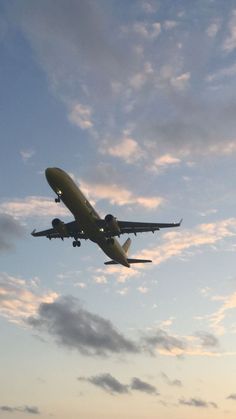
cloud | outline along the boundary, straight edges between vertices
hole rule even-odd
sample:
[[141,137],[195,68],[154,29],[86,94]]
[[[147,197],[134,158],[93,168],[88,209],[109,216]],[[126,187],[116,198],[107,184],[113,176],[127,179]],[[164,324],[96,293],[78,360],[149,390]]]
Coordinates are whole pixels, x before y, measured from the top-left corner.
[[224,51],[229,53],[233,51],[236,47],[236,10],[233,10],[232,13],[228,26],[229,35],[228,36],[225,40],[223,44],[223,49]]
[[158,395],[159,395],[158,391],[157,391],[156,387],[148,383],[143,381],[136,377],[134,377],[131,382],[130,387],[133,390],[135,390],[149,394]]
[[198,332],[196,332],[195,335],[196,336],[200,338],[202,347],[210,348],[213,347],[213,348],[218,346],[219,344],[219,340],[212,334],[208,332],[200,331]]
[[22,226],[13,216],[8,214],[0,213],[0,252],[12,249],[14,247],[12,243],[13,240],[23,237],[24,231],[24,230]]
[[19,412],[23,413],[34,414],[40,414],[39,408],[35,406],[27,406],[14,407],[6,405],[2,405],[1,407],[0,405],[0,410],[4,412],[15,413]]
[[178,355],[183,354],[183,353],[187,348],[186,342],[184,340],[174,336],[170,335],[165,331],[161,329],[157,329],[154,333],[149,335],[150,336],[143,336],[142,340],[143,340],[145,348],[151,352],[153,352],[153,350],[160,350],[171,354]]
[[[218,346],[218,341],[216,337],[213,343],[214,336],[209,333],[205,332],[201,332],[200,336],[193,335],[185,336],[179,336],[175,334],[171,334],[164,330],[160,328],[159,329],[152,331],[148,334],[141,336],[141,343],[142,349],[148,352],[153,355],[158,354],[166,356],[175,356],[179,357],[186,356],[199,356],[216,357],[227,355],[232,355],[235,353],[227,353],[216,351],[216,349]],[[170,382],[169,380],[168,385],[178,385],[178,382]],[[163,377],[168,382],[167,376]]]
[[206,79],[209,82],[218,81],[223,79],[227,77],[235,77],[236,73],[236,65],[235,63],[231,65],[230,65],[219,70],[213,73],[208,75]]
[[215,38],[221,27],[221,23],[219,19],[216,20],[209,25],[206,31],[206,32],[210,39],[211,38]]
[[209,318],[211,327],[219,334],[221,335],[225,332],[223,324],[222,324],[226,316],[228,311],[236,308],[236,292],[235,292],[230,295],[226,296],[216,296],[211,299],[214,301],[223,301],[223,303],[219,309],[208,317]]
[[165,30],[171,30],[175,28],[177,25],[178,27],[178,22],[173,20],[166,20],[165,22],[164,20],[163,26]]
[[140,286],[136,289],[142,294],[145,294],[149,292],[149,288],[148,288],[144,286]]
[[188,86],[188,82],[189,82],[191,76],[190,72],[185,72],[178,76],[174,77],[172,77],[170,81],[172,86],[177,89],[179,90],[183,90],[184,89]]
[[87,378],[81,377],[77,379],[80,381],[86,381],[98,387],[111,394],[125,394],[129,393],[129,389],[127,385],[121,383],[114,377],[110,374],[108,373],[104,373],[106,374],[101,374],[96,376],[92,376]]
[[39,289],[39,278],[34,278],[30,280],[26,280],[18,277],[11,276],[6,273],[0,273],[0,314],[7,319],[12,322],[23,324],[23,321],[30,316],[35,315],[37,311],[39,304],[43,302],[51,302],[59,296],[55,292],[49,291],[42,293]]
[[227,397],[227,399],[236,400],[236,393],[233,393],[231,394]]
[[141,89],[149,80],[152,81],[154,74],[154,70],[151,63],[149,62],[145,62],[143,70],[139,72],[134,73],[130,78],[129,81],[129,86],[133,89],[137,91]]
[[54,217],[56,213],[61,216],[69,215],[69,211],[61,205],[56,206],[54,202],[53,198],[49,198],[37,196],[30,196],[23,199],[15,199],[11,201],[7,201],[0,203],[0,213],[6,213],[13,217],[17,218],[40,217],[48,217],[50,216]]
[[79,103],[77,103],[72,106],[68,117],[71,122],[79,127],[83,130],[92,128],[93,127],[93,123],[91,118],[92,114],[92,110],[91,107],[83,105]]
[[158,170],[167,168],[171,166],[175,166],[180,164],[181,162],[181,160],[179,158],[175,157],[170,154],[165,154],[160,157],[157,157],[154,161],[153,165],[151,166],[151,170],[158,171]]
[[191,398],[187,400],[185,399],[181,399],[179,400],[179,404],[189,406],[200,408],[208,408],[212,407],[214,408],[218,408],[217,404],[213,402],[207,402],[201,399],[193,398]]
[[178,379],[170,380],[168,376],[163,372],[162,371],[161,375],[163,379],[169,386],[182,387],[182,383],[181,380]]
[[110,321],[98,315],[91,313],[84,309],[76,298],[68,296],[62,297],[51,303],[41,303],[36,316],[28,317],[28,322],[32,327],[46,332],[55,338],[57,343],[68,348],[77,350],[81,353],[87,355],[96,355],[105,356],[109,354],[130,353],[136,353],[140,350],[135,343],[124,337],[121,333],[116,330]]
[[126,205],[138,205],[145,208],[150,210],[154,209],[163,204],[164,200],[162,197],[158,197],[152,196],[149,197],[136,195],[129,190],[117,184],[90,183],[80,180],[80,184],[81,188],[88,197],[96,202],[97,201],[105,199],[109,201],[113,205],[117,205],[121,206]]
[[[122,74],[126,75],[130,70],[131,63],[128,50],[124,49],[118,36],[119,28],[114,29],[114,25],[111,25],[112,17],[109,13],[109,8],[105,9],[92,0],[70,0],[70,7],[66,7],[64,0],[58,0],[56,10],[53,3],[43,0],[34,7],[30,0],[22,0],[20,8],[17,2],[14,2],[14,7],[9,8],[9,12],[18,24],[29,41],[35,53],[39,63],[47,74],[51,85],[69,109],[71,115],[71,101],[78,97],[91,98],[94,103],[101,104],[101,96],[106,97],[109,93],[109,87],[112,80],[119,80]],[[83,116],[80,120],[81,112],[77,116],[77,111],[71,122],[79,122],[79,127],[88,128],[87,121],[90,125],[91,119]]]
[[152,395],[160,395],[157,391],[156,387],[136,377],[133,377],[129,385],[123,384],[110,374],[107,373],[102,374],[85,378],[86,377],[79,377],[78,380],[81,381],[86,381],[98,387],[111,394],[128,394],[132,390],[141,392]]
[[161,31],[161,25],[159,22],[155,22],[150,24],[145,22],[137,22],[133,25],[133,29],[134,33],[135,33],[141,37],[148,40],[153,40],[157,38],[160,35]]
[[24,163],[28,162],[28,160],[29,160],[34,156],[35,152],[36,151],[32,150],[28,149],[29,150],[22,150],[21,149],[20,154]]
[[105,154],[120,158],[121,159],[128,163],[133,163],[141,159],[144,155],[144,153],[138,144],[134,139],[128,137],[124,137],[121,142],[113,146],[105,146],[102,151]]
[[213,223],[209,223],[201,224],[194,229],[187,231],[183,231],[179,232],[173,231],[163,234],[163,244],[157,247],[146,249],[135,255],[135,257],[146,258],[152,259],[153,263],[154,264],[158,265],[173,257],[183,257],[188,249],[192,249],[192,252],[205,246],[210,246],[214,245],[222,240],[236,236],[236,218],[231,218]]

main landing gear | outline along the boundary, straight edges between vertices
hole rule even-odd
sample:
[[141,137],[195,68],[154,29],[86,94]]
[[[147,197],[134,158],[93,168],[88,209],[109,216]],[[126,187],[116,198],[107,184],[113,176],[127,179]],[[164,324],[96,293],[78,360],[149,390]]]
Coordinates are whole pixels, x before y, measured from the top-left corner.
[[80,247],[81,246],[81,242],[77,240],[74,240],[72,243],[73,247]]

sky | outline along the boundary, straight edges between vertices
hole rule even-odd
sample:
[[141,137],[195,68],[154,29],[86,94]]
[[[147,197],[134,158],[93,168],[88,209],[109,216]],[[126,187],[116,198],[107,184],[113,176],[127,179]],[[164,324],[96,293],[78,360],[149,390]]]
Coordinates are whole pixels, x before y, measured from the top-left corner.
[[[0,117],[1,135],[0,172],[0,318],[1,340],[0,418],[40,418],[127,419],[200,419],[235,419],[236,403],[235,363],[236,353],[236,174],[235,170],[236,148],[235,90],[236,86],[236,5],[234,1],[212,0],[159,0],[20,0],[1,0],[0,5]],[[112,213],[119,221],[176,222],[183,218],[181,228],[132,236],[130,257],[152,258],[153,263],[129,268],[103,265],[107,258],[94,243],[85,240],[79,248],[72,248],[72,239],[52,240],[31,237],[31,230],[49,228],[55,216],[67,223],[74,218],[62,203],[56,204],[44,174],[46,167],[61,167],[70,174],[102,217]],[[122,244],[127,237],[120,237]]]

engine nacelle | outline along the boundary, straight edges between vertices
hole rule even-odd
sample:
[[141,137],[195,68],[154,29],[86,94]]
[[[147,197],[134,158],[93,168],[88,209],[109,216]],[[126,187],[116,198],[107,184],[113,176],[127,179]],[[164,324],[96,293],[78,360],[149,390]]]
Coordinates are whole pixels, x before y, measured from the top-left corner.
[[56,218],[52,220],[52,225],[53,227],[60,236],[60,237],[64,237],[67,236],[68,232],[65,224],[60,219]]
[[105,221],[107,230],[108,230],[111,235],[119,235],[120,233],[120,229],[117,220],[113,215],[109,214],[108,213],[105,217]]

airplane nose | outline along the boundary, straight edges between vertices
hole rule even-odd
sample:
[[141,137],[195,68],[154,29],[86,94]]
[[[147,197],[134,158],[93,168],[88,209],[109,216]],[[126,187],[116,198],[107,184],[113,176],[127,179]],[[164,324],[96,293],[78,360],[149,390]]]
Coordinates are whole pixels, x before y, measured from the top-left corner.
[[50,180],[52,176],[53,168],[47,168],[45,171],[45,175],[48,182],[50,182]]

